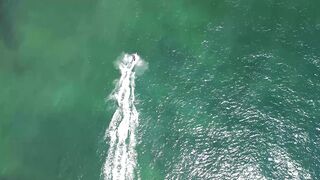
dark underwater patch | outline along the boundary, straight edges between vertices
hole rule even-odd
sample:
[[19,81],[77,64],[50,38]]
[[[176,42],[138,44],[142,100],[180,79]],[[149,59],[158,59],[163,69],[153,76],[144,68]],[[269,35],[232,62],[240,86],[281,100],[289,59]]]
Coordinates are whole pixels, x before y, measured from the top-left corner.
[[15,26],[13,20],[14,22],[15,11],[16,5],[17,7],[18,0],[8,1],[10,0],[0,0],[0,38],[9,49],[14,49],[18,47],[17,37],[15,31]]

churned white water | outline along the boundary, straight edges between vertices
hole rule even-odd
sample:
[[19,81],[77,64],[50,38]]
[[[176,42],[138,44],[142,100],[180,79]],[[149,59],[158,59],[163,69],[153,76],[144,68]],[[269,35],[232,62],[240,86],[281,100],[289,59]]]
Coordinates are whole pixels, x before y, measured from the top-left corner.
[[135,106],[135,81],[136,75],[135,71],[136,67],[143,66],[144,63],[140,57],[136,54],[125,54],[117,64],[117,65],[120,70],[121,75],[120,79],[117,83],[114,91],[111,95],[112,99],[116,100],[117,104],[117,108],[112,118],[109,126],[105,133],[106,140],[109,144],[109,148],[107,158],[103,169],[104,179],[107,180],[111,179],[116,180],[129,180],[134,179],[134,173],[136,165],[136,158],[137,154],[135,150],[136,142],[136,138],[135,131],[138,125],[139,114]]

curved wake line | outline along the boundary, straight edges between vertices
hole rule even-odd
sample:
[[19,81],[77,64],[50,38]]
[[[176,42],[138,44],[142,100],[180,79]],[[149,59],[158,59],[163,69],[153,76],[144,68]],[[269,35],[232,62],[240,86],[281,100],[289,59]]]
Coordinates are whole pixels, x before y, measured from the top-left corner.
[[103,169],[104,179],[107,180],[111,179],[114,180],[130,180],[134,179],[134,172],[136,165],[136,157],[137,155],[135,150],[136,142],[135,130],[138,125],[138,117],[139,115],[134,104],[135,98],[134,89],[135,91],[135,66],[139,66],[143,62],[137,54],[128,55],[130,54],[125,54],[122,59],[118,64],[118,68],[120,69],[121,75],[120,79],[117,83],[114,92],[111,97],[117,101],[118,107],[114,114],[112,118],[109,126],[106,131],[105,138],[109,140],[109,148],[107,158]]

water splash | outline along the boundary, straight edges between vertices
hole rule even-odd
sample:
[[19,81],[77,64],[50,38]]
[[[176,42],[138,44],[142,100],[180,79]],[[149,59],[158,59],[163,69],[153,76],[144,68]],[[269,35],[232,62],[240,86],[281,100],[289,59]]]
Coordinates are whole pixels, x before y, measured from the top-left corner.
[[103,169],[104,179],[107,180],[111,179],[116,180],[129,180],[134,179],[134,172],[136,165],[136,158],[137,154],[135,150],[136,142],[135,130],[138,125],[138,119],[139,115],[134,104],[135,100],[135,79],[136,75],[135,70],[138,67],[146,67],[144,61],[136,54],[124,54],[120,61],[117,61],[117,65],[120,70],[121,74],[120,80],[117,83],[114,91],[111,96],[111,98],[117,101],[118,108],[113,115],[108,129],[107,129],[105,137],[109,140],[109,148],[107,158]]

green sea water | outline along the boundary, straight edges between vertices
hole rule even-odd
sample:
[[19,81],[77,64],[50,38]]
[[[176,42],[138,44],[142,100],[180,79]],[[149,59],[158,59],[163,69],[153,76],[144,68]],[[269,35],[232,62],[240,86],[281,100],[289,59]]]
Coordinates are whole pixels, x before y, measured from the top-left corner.
[[181,179],[320,179],[320,10],[320,0],[261,0],[183,0],[161,1],[139,0],[0,0],[0,180],[92,180],[103,179],[102,171],[109,146],[104,136],[117,103],[106,99],[115,87],[114,80],[119,79],[120,75],[114,63],[122,53],[138,53],[149,65],[149,69],[136,78],[136,106],[139,113],[139,126],[136,132],[138,139],[136,177],[144,180]]

